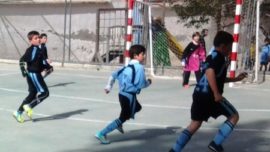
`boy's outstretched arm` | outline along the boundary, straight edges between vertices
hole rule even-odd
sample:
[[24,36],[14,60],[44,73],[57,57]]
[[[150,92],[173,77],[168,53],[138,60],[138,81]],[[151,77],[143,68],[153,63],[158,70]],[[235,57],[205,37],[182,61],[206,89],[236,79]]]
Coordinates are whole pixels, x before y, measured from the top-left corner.
[[249,75],[245,72],[240,73],[237,77],[233,78],[229,78],[227,77],[225,81],[226,83],[229,82],[235,82],[240,81],[247,77]]
[[105,87],[105,89],[104,89],[106,94],[108,94],[111,90],[115,82],[115,78],[112,76],[110,76],[107,84]]
[[206,73],[205,73],[210,87],[214,95],[215,101],[218,102],[222,100],[223,98],[221,94],[219,93],[218,88],[216,83],[216,79],[214,69],[210,68],[206,70]]

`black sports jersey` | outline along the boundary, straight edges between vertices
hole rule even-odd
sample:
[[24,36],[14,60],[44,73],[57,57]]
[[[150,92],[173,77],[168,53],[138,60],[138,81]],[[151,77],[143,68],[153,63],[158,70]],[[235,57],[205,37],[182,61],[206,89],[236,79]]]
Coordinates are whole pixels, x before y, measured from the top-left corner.
[[190,42],[186,47],[184,50],[182,58],[182,61],[184,59],[188,59],[191,55],[199,46],[200,45],[196,45],[192,42]]
[[203,75],[198,84],[197,84],[195,88],[194,93],[199,93],[208,94],[208,93],[212,95],[213,94],[208,82],[207,77],[206,79],[205,71],[210,68],[214,69],[216,79],[216,83],[218,88],[219,93],[222,94],[226,77],[228,64],[227,64],[225,56],[223,55],[219,52],[215,50],[208,56],[207,55],[206,61],[203,66],[203,71],[202,75]]
[[48,59],[47,48],[45,44],[46,43],[42,43],[40,46],[41,51],[43,54],[45,59]]
[[27,64],[27,68],[28,72],[33,72],[37,73],[41,72],[45,69],[49,68],[50,66],[47,62],[43,54],[38,46],[31,45],[26,51],[25,54],[21,57],[20,62],[26,62]]

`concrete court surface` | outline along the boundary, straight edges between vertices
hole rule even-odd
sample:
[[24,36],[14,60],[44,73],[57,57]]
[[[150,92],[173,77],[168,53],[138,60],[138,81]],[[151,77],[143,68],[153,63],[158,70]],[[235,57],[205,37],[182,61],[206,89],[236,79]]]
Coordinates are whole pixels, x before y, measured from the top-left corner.
[[[0,68],[0,152],[109,152],[167,152],[174,143],[180,132],[187,126],[190,121],[190,108],[192,100],[191,97],[194,87],[193,85],[188,89],[182,89],[180,80],[171,80],[153,79],[153,84],[148,88],[142,91],[138,98],[143,107],[142,111],[137,114],[135,120],[131,120],[124,124],[125,135],[115,131],[108,135],[108,139],[112,142],[110,145],[101,145],[94,137],[95,132],[101,129],[111,121],[118,117],[120,110],[120,106],[118,102],[117,87],[116,83],[113,90],[108,96],[104,93],[103,89],[111,72],[102,70],[75,68],[55,68],[54,73],[47,77],[46,81],[50,91],[50,97],[34,109],[34,117],[33,121],[29,121],[25,115],[27,120],[24,124],[17,123],[12,116],[12,112],[16,110],[27,95],[27,87],[26,80],[22,77],[17,64],[7,64],[1,63]],[[240,119],[239,123],[232,134],[224,144],[225,152],[270,152],[270,79],[266,77],[266,82],[259,85],[255,84],[237,84],[232,88],[226,86],[224,95],[238,110],[240,114]],[[202,125],[201,129],[195,134],[185,148],[183,152],[208,152],[207,145],[211,141],[217,130],[219,125],[225,120],[223,116],[216,120],[212,119]]]

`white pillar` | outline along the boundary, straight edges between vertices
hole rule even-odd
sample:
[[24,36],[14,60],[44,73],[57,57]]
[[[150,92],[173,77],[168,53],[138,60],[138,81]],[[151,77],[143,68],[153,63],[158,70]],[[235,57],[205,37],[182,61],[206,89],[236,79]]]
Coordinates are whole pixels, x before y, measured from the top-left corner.
[[258,75],[259,59],[259,32],[260,28],[259,30],[260,22],[260,6],[263,0],[257,0],[256,15],[256,52],[255,67],[255,75],[254,82],[257,82],[258,80]]

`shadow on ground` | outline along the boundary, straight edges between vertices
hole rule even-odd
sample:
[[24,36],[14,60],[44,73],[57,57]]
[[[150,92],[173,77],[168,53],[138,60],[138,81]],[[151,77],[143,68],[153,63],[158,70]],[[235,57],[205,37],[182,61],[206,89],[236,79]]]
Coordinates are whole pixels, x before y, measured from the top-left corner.
[[[90,144],[88,148],[62,151],[63,152],[168,152],[171,147],[182,130],[182,128],[176,127],[169,127],[167,128],[155,128],[136,130],[127,132],[123,135],[117,132],[115,132],[108,136],[108,138],[112,143],[108,145],[101,145],[98,141],[94,144]],[[269,152],[270,147],[269,143],[270,139],[270,132],[269,130],[270,120],[254,122],[251,124],[238,125],[237,129],[242,129],[233,132],[231,136],[225,141],[224,145],[225,152]],[[214,136],[217,130],[205,129],[200,129],[192,138],[183,151],[184,152],[209,152],[207,146]],[[250,128],[250,126],[259,126],[254,130],[244,130],[244,128]],[[261,131],[256,130],[258,129],[261,130]]]
[[74,82],[68,82],[64,83],[60,83],[53,85],[48,86],[49,88],[56,87],[66,87],[68,85],[76,83]]
[[88,111],[88,109],[79,109],[81,110],[77,110],[63,113],[54,115],[47,117],[38,118],[31,120],[34,122],[45,121],[52,120],[65,119],[74,115],[82,115],[83,113]]

